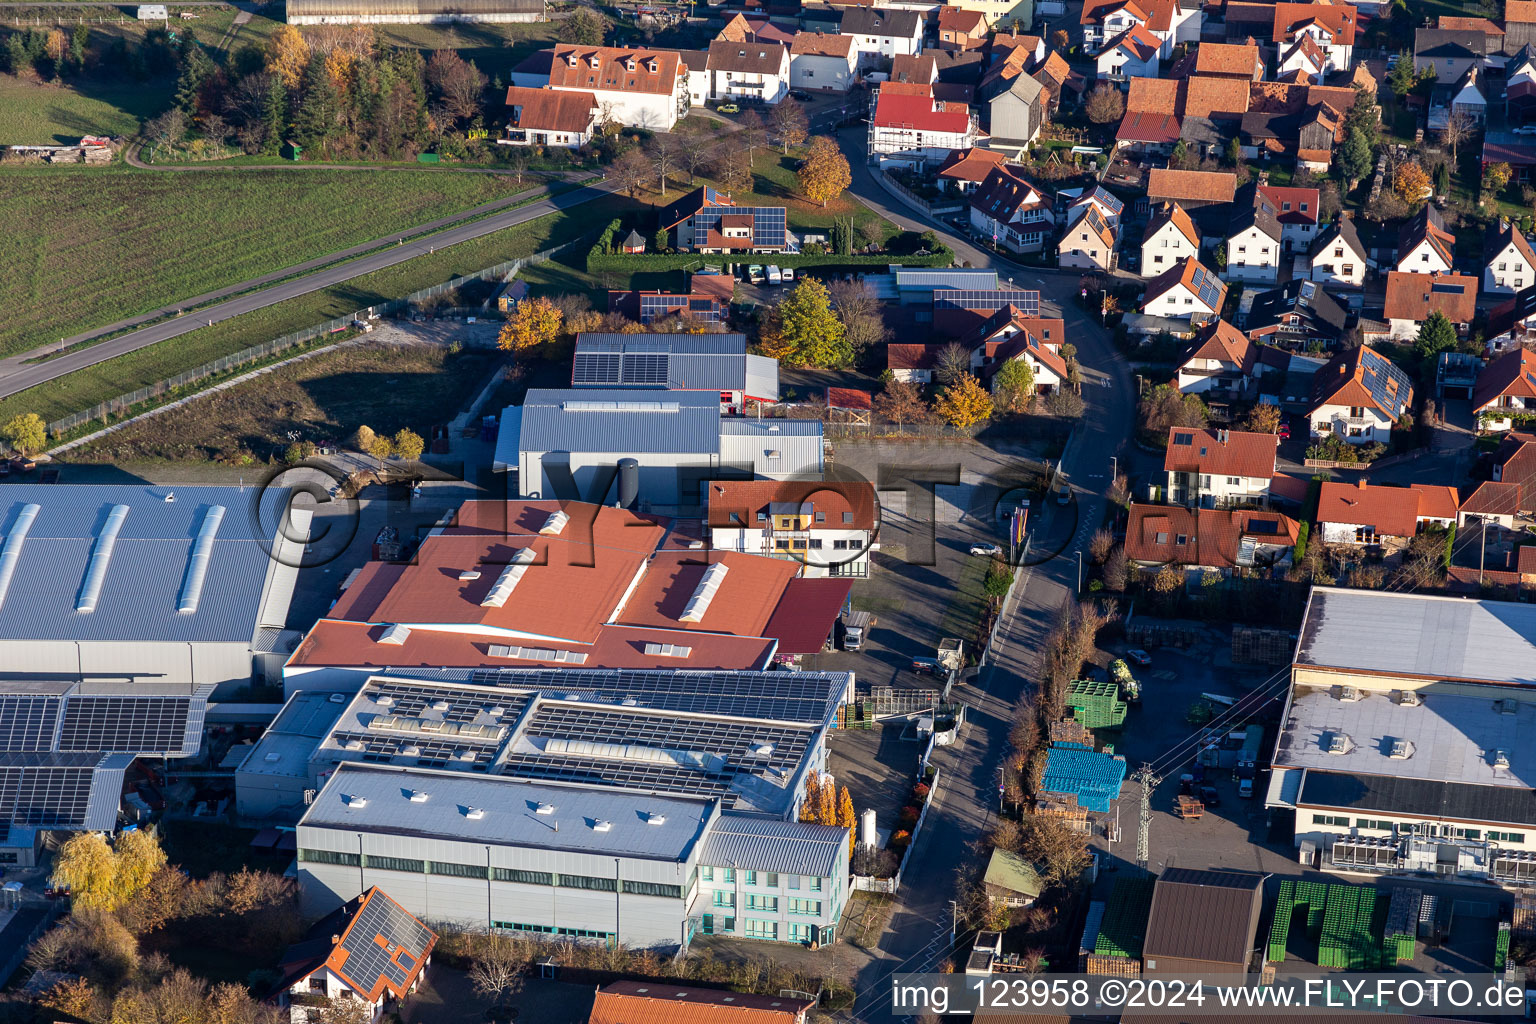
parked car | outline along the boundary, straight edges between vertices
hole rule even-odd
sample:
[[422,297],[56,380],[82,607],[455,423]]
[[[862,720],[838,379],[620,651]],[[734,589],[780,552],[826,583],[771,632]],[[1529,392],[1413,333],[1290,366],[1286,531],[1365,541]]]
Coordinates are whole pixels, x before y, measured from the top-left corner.
[[717,108],[718,112],[724,114],[734,114],[739,113],[740,107],[734,102],[720,104]]
[[1150,656],[1145,650],[1139,649],[1131,649],[1126,652],[1126,659],[1137,665],[1142,667],[1149,666],[1152,660]]
[[793,267],[783,267],[781,273],[782,281],[787,284],[793,282],[795,279],[795,272]]
[[1000,546],[994,543],[977,543],[970,546],[969,553],[973,556],[995,556],[1000,554],[1001,550]]
[[1071,488],[1064,480],[1058,484],[1055,494],[1057,505],[1068,505],[1071,499]]
[[763,283],[765,279],[763,266],[759,265],[749,265],[747,272],[749,282],[753,284],[759,284]]
[[1278,436],[1283,440],[1289,440],[1291,436],[1291,428],[1288,422],[1282,421],[1279,427]]
[[782,284],[782,277],[780,269],[777,265],[768,265],[766,269],[767,281],[769,285],[777,286]]
[[1219,794],[1215,788],[1210,786],[1202,786],[1199,790],[1199,796],[1201,801],[1206,807],[1211,808],[1219,807],[1221,802]]
[[789,97],[799,102],[808,102],[812,99],[811,94],[803,90],[790,90]]
[[914,657],[911,662],[911,669],[918,674],[936,674],[939,668],[938,659],[930,657]]

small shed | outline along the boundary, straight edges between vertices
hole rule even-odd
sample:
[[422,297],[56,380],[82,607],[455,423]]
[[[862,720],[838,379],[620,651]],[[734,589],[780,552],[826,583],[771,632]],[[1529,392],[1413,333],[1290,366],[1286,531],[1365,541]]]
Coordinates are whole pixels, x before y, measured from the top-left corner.
[[142,21],[165,20],[169,18],[166,4],[143,4],[136,7],[136,19]]
[[1033,865],[1020,855],[1001,849],[994,849],[982,881],[990,904],[1000,903],[1008,907],[1028,907],[1038,898],[1043,888],[1041,881]]
[[828,387],[826,397],[829,421],[847,423],[867,426],[871,423],[872,397],[870,392],[855,389]]
[[284,159],[296,162],[300,160],[303,151],[302,147],[298,143],[291,141],[287,141],[282,147],[280,151],[280,156]]
[[645,252],[646,244],[644,239],[637,230],[632,228],[621,244],[622,252],[626,254],[639,254]]

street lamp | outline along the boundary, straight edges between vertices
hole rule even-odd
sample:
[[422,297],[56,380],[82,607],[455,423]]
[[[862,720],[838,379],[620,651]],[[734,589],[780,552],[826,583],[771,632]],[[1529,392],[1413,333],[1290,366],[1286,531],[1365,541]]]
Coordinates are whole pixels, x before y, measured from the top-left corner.
[[1076,553],[1077,557],[1077,588],[1075,596],[1081,594],[1082,590],[1082,578],[1083,570],[1082,551],[1080,547]]

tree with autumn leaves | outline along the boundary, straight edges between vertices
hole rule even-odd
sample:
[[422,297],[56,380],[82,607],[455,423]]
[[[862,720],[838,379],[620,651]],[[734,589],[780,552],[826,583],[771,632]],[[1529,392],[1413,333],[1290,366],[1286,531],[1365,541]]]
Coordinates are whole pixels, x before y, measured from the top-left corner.
[[820,824],[850,829],[850,854],[854,844],[857,823],[856,814],[850,792],[845,785],[839,790],[830,776],[820,772],[813,771],[807,776],[799,820],[804,823]]
[[935,404],[936,410],[943,419],[955,428],[966,429],[991,417],[994,408],[992,397],[973,374],[966,373],[945,389]]
[[847,160],[834,140],[826,136],[817,136],[812,142],[809,152],[798,172],[800,191],[809,199],[825,208],[829,202],[838,198],[851,184],[851,170]]
[[507,319],[498,336],[497,342],[499,349],[521,356],[531,355],[558,339],[563,316],[562,311],[546,297],[538,297],[520,301]]

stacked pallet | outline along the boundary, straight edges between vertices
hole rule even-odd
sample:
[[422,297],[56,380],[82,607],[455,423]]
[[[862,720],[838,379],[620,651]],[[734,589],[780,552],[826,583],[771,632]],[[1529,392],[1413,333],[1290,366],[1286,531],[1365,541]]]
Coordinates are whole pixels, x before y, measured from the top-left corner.
[[1418,912],[1423,892],[1415,888],[1402,887],[1392,890],[1383,931],[1383,967],[1412,960],[1415,954],[1415,941]]
[[1316,940],[1320,937],[1325,907],[1328,895],[1328,887],[1326,883],[1307,881],[1297,881],[1296,902],[1298,906],[1305,904],[1307,908],[1306,930],[1309,938]]
[[845,729],[850,728],[870,729],[874,723],[873,705],[863,701],[856,702],[840,705],[838,709],[836,727]]
[[1232,659],[1235,663],[1279,665],[1290,661],[1296,642],[1295,634],[1286,631],[1234,625],[1232,635]]
[[1512,930],[1514,938],[1520,938],[1536,936],[1536,895],[1526,894],[1520,894],[1515,897],[1513,910],[1512,925]]
[[1295,907],[1295,881],[1290,879],[1285,879],[1281,883],[1268,941],[1267,960],[1271,962],[1279,962],[1285,960],[1289,932]]
[[1093,742],[1092,732],[1085,726],[1074,718],[1065,718],[1050,724],[1048,739],[1052,744],[1069,743],[1080,745],[1091,749]]
[[1511,943],[1512,930],[1510,922],[1501,920],[1498,925],[1495,948],[1494,965],[1495,972],[1503,972],[1508,964],[1508,956]]
[[1128,710],[1128,704],[1120,698],[1120,689],[1118,683],[1104,680],[1075,680],[1070,683],[1066,703],[1071,708],[1074,719],[1090,730],[1119,727],[1125,720]]

